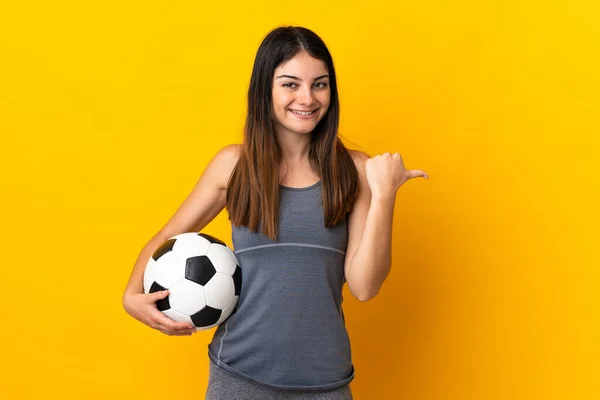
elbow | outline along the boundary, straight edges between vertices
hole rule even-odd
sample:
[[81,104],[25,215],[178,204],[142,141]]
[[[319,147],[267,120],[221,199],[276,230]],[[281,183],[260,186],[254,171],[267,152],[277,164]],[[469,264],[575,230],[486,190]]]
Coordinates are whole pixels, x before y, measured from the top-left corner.
[[372,299],[377,296],[379,292],[380,286],[374,285],[360,284],[354,279],[352,278],[347,280],[350,291],[353,296],[358,300],[362,302],[365,302]]
[[378,293],[376,292],[372,293],[364,294],[356,296],[357,299],[362,302],[365,302],[372,299],[377,296]]
[[353,293],[355,298],[362,302],[365,302],[372,299],[378,295],[379,291],[374,289],[372,290],[367,290],[357,291]]

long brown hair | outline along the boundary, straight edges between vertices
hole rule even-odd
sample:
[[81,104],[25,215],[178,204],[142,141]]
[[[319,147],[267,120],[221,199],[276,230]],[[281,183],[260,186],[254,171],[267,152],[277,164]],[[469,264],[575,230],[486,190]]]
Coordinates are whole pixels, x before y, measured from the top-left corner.
[[322,182],[322,200],[324,215],[324,227],[330,228],[342,221],[350,210],[358,192],[358,173],[352,157],[338,136],[339,116],[339,105],[336,78],[332,57],[322,39],[310,30],[302,27],[289,26],[274,29],[263,40],[256,54],[248,94],[248,108],[244,131],[244,139],[240,156],[229,180],[227,191],[227,210],[233,226],[247,226],[251,232],[257,232],[260,224],[264,234],[272,240],[277,240],[278,233],[279,185],[279,167],[281,159],[281,150],[277,142],[272,120],[272,82],[275,69],[302,51],[324,62],[329,73],[330,89],[330,105],[326,114],[312,132],[309,147],[309,163]]

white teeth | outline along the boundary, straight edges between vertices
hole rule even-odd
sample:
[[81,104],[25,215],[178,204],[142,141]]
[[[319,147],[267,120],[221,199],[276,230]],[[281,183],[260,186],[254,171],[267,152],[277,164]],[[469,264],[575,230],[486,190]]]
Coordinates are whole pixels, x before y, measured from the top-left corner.
[[315,110],[308,112],[292,110],[289,110],[292,112],[296,114],[303,115],[310,115],[316,111],[317,110]]

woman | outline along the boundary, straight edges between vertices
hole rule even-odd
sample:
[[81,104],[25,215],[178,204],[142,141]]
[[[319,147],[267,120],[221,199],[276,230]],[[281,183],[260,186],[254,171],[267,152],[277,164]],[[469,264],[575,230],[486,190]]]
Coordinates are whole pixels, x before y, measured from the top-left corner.
[[408,179],[428,176],[421,170],[406,170],[399,155],[387,153],[371,158],[363,152],[347,149],[338,138],[339,108],[335,70],[328,48],[314,32],[301,27],[281,27],[269,32],[258,49],[250,82],[244,143],[225,146],[212,159],[192,191],[165,226],[149,241],[140,254],[123,296],[123,304],[128,313],[143,323],[168,335],[189,335],[195,331],[189,324],[173,322],[155,308],[155,302],[169,293],[144,294],[142,287],[143,268],[154,250],[166,239],[182,232],[200,231],[226,207],[231,221],[233,245],[242,271],[242,289],[236,312],[217,328],[208,349],[210,373],[206,399],[352,399],[349,384],[355,376],[342,308],[342,287],[347,282],[352,295],[364,302],[377,294],[390,269],[392,220],[396,191]]

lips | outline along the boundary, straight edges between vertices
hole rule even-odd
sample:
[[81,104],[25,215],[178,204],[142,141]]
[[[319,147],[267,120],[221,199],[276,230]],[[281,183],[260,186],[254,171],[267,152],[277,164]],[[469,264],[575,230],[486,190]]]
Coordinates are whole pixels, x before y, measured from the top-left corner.
[[290,109],[290,111],[299,115],[311,115],[316,111],[318,110],[314,109],[316,110],[300,110]]
[[318,114],[317,111],[319,110],[313,110],[311,113],[305,114],[298,113],[293,110],[289,110],[292,115],[297,119],[302,120],[311,120],[315,118]]

